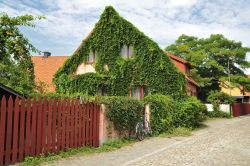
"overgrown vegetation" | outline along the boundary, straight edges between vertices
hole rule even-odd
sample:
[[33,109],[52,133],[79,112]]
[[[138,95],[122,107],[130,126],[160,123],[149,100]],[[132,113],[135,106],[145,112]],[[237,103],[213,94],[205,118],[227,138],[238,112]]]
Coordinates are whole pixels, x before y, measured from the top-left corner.
[[173,126],[173,113],[175,110],[175,106],[173,98],[171,96],[157,95],[150,95],[146,97],[145,96],[144,102],[150,105],[150,123],[152,128],[153,134],[157,135],[172,128]]
[[99,101],[99,102],[104,103],[107,108],[107,114],[106,114],[110,121],[114,123],[115,128],[121,133],[119,134],[126,134],[126,133],[130,134],[134,131],[136,124],[139,120],[142,115],[143,117],[143,104],[141,101],[131,98],[125,97],[121,97],[115,96],[117,97],[102,97]]
[[[88,95],[95,95],[101,90],[110,96],[128,96],[131,86],[146,86],[152,94],[158,93],[160,94],[177,96],[182,95],[185,91],[185,79],[183,74],[181,74],[170,60],[159,47],[157,44],[146,36],[130,23],[120,16],[113,8],[109,6],[105,10],[91,33],[82,43],[78,49],[64,64],[57,72],[53,80],[56,85],[56,89],[58,93],[82,93]],[[91,73],[79,75],[75,74],[77,67],[81,64],[86,62],[91,51],[95,51],[97,55],[95,66],[96,73]],[[127,59],[123,58],[120,54],[121,48],[125,45],[133,46],[133,53],[131,58]]]
[[37,165],[44,162],[48,162],[57,160],[77,154],[87,155],[95,153],[107,152],[115,150],[127,145],[131,144],[136,141],[135,140],[131,138],[125,138],[121,139],[116,139],[110,140],[101,146],[97,148],[86,147],[74,148],[65,150],[67,151],[62,151],[58,154],[51,154],[51,153],[46,156],[42,155],[39,157],[26,157],[24,161],[19,165],[24,166],[32,166]]

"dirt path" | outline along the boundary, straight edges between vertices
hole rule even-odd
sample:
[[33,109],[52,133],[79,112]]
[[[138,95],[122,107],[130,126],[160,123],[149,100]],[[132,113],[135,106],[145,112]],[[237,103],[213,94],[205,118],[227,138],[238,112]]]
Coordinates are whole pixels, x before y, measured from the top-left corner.
[[95,166],[101,166],[134,165],[140,166],[141,165],[155,165],[159,166],[164,165],[195,165],[199,166],[218,165],[218,166],[241,165],[250,166],[250,116],[236,118],[215,120],[206,122],[208,126],[207,128],[194,132],[192,136],[188,137],[160,138],[156,138],[148,139],[130,146],[125,147],[113,152],[104,153],[86,156],[76,156],[46,164],[43,165],[57,165],[64,166],[68,165]]

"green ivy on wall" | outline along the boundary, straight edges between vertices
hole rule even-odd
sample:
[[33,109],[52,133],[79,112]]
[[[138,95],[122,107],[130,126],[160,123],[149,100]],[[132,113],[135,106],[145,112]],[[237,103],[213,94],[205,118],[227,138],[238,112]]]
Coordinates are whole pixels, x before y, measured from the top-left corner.
[[[83,93],[89,95],[96,95],[100,89],[104,89],[107,95],[118,96],[128,96],[131,85],[136,86],[142,85],[146,86],[151,94],[157,93],[167,95],[182,95],[185,90],[185,78],[183,74],[181,74],[170,60],[159,47],[155,42],[150,39],[130,23],[120,16],[112,7],[108,6],[105,9],[90,35],[84,40],[78,49],[64,64],[56,73],[53,80],[56,86],[56,91],[59,93]],[[95,50],[97,53],[97,59],[95,65],[96,73],[88,73],[80,75],[75,75],[75,72],[78,66],[86,61],[91,50]],[[125,59],[120,55],[120,51],[124,44],[133,46],[133,54],[131,59]],[[108,67],[107,71],[104,66]]]

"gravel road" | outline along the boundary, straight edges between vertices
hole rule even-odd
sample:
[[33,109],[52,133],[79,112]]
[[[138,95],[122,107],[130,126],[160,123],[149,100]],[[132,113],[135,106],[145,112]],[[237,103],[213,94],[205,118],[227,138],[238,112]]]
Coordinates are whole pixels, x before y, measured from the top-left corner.
[[243,166],[250,166],[250,116],[229,119],[219,119],[205,122],[208,127],[194,132],[192,136],[188,137],[158,138],[151,138],[120,149],[112,152],[83,156],[79,155],[53,162],[54,163],[46,163],[42,165],[57,165],[64,166],[68,165],[95,166],[115,166],[119,165],[128,166],[151,166],[155,165],[159,166],[172,165],[181,166],[186,165],[203,166],[228,166],[232,165]]

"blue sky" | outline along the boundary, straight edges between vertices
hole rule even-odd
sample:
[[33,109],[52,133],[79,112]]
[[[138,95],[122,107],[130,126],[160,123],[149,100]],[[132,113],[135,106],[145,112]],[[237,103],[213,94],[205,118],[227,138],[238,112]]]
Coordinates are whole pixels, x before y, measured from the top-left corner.
[[[161,49],[172,43],[182,34],[192,35],[199,37],[207,37],[211,34],[219,33],[230,39],[237,41],[241,41],[244,46],[250,47],[250,0],[161,0],[98,0],[0,0],[0,10],[7,13],[12,16],[24,14],[43,15],[47,18],[37,22],[35,28],[22,28],[23,33],[28,37],[32,44],[42,51],[50,51],[54,55],[71,55],[74,50],[79,46],[82,41],[92,29],[106,6],[111,5],[126,19],[133,23],[137,27],[148,36],[158,43]],[[245,72],[250,74],[250,69]],[[250,60],[250,54],[248,54],[248,60]]]

